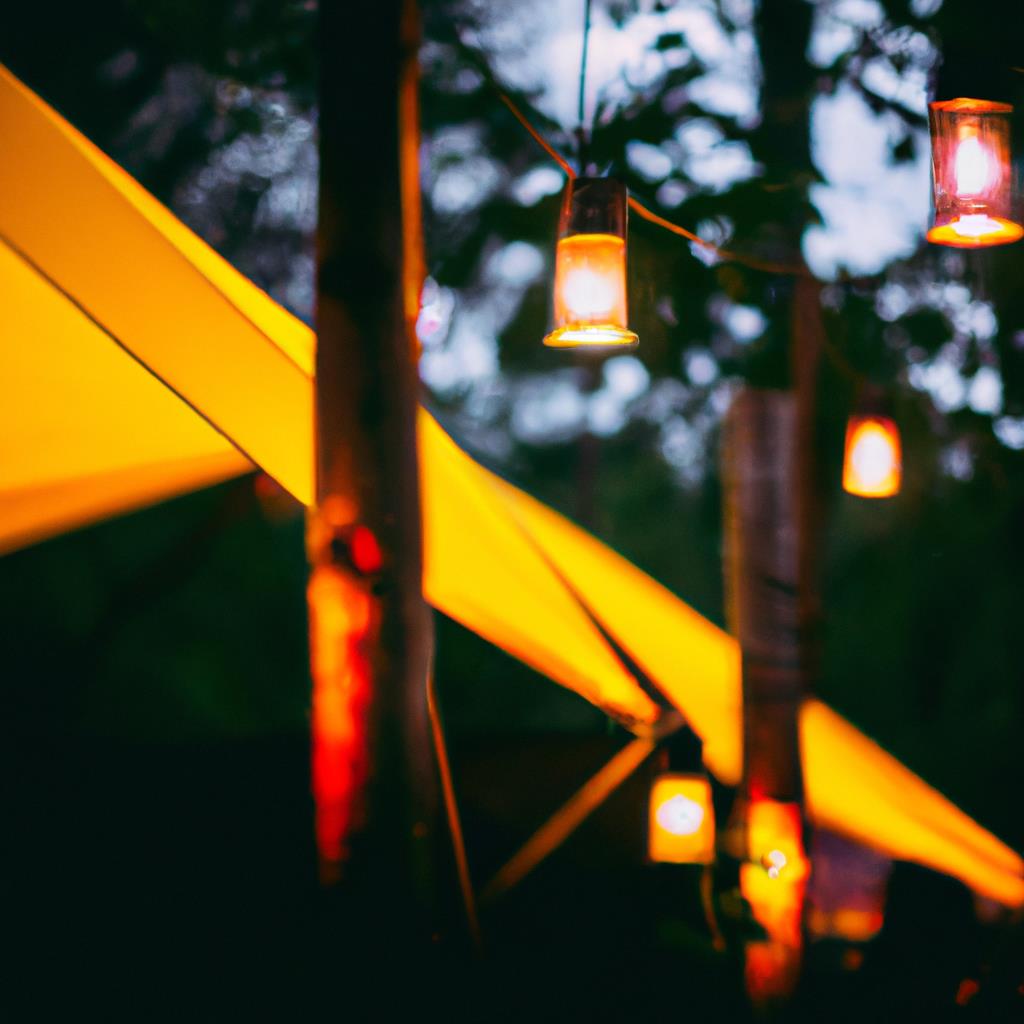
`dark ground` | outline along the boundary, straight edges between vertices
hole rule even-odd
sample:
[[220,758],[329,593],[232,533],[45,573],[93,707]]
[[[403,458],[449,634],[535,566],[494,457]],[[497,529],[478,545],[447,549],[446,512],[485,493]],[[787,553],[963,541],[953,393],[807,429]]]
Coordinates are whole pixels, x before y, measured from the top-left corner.
[[[3,751],[3,880],[7,945],[4,996],[9,1020],[50,1020],[69,1010],[106,1019],[396,1019],[399,1010],[452,1021],[749,1019],[735,957],[713,951],[698,899],[698,869],[643,866],[641,809],[649,772],[644,768],[557,855],[482,917],[487,949],[482,962],[467,954],[456,932],[446,951],[412,969],[385,962],[380,979],[350,972],[344,918],[316,883],[304,740],[145,744],[44,740],[8,744]],[[860,971],[843,970],[849,947],[817,942],[809,950],[804,989],[784,1019],[824,1021],[1015,1020],[1022,1007],[1012,972],[1020,973],[1020,949],[998,948],[999,935],[975,927],[968,894],[947,879],[901,865],[892,878],[888,919],[881,935],[864,948]],[[471,863],[479,885],[539,820],[538,786],[556,803],[601,762],[619,741],[553,737],[539,741],[498,740],[455,752]],[[984,987],[963,1009],[954,1002],[963,978],[981,979]],[[990,963],[990,977],[978,973],[981,960]]]

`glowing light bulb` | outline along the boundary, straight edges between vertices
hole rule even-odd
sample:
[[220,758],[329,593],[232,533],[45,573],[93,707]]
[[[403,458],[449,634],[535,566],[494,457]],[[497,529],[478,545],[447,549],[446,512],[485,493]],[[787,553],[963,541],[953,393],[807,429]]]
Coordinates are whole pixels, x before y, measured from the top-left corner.
[[768,876],[773,879],[778,878],[788,862],[786,855],[780,850],[774,849],[766,853],[762,858],[762,865],[766,868]]
[[985,191],[991,181],[992,175],[989,156],[977,137],[968,137],[959,143],[955,158],[955,174],[957,193],[962,196],[969,195],[977,195]]
[[972,239],[981,238],[1001,231],[1001,224],[984,214],[968,214],[960,217],[949,226],[959,236]]
[[607,316],[611,313],[615,288],[615,282],[604,275],[589,269],[582,268],[569,272],[564,283],[564,299],[567,305],[579,320],[589,320]]
[[885,432],[880,428],[869,426],[860,433],[851,456],[854,470],[867,487],[876,488],[892,473],[895,461],[891,443]]
[[657,824],[670,834],[678,836],[693,835],[699,830],[704,820],[704,809],[696,802],[681,794],[677,794],[660,805],[656,813]]
[[581,234],[559,240],[556,261],[555,300],[555,320],[562,326],[547,339],[547,344],[635,344],[636,336],[624,328],[626,316],[625,242],[622,238],[605,234]]

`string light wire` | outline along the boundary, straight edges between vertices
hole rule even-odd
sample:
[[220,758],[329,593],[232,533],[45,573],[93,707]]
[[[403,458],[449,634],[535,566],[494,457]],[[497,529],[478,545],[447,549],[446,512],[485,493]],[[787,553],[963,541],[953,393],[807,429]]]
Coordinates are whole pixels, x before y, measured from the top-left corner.
[[[713,253],[724,262],[735,262],[759,271],[794,276],[811,276],[809,270],[803,265],[778,263],[759,259],[724,249],[656,213],[630,194],[628,204],[640,217]],[[534,140],[561,169],[571,179],[576,177],[576,173],[569,163],[538,131],[510,97],[494,81],[489,81],[503,103]]]
[[[805,264],[786,264],[769,261],[724,249],[658,214],[630,194],[627,205],[641,218],[712,253],[723,262],[736,263],[761,272],[800,277],[813,277]],[[489,67],[480,58],[480,53],[456,36],[457,47],[477,66],[485,80],[508,110],[537,144],[570,180],[578,176],[569,162],[539,131],[495,79]],[[824,348],[825,354],[842,375],[855,384],[860,384],[865,376],[857,371],[830,340],[826,339]],[[581,68],[578,112],[581,134],[583,130],[586,58],[588,45],[586,36],[589,30],[590,0],[586,0],[584,40]]]
[[586,79],[591,21],[591,0],[584,0],[584,15],[578,99],[578,154],[580,173],[585,174],[587,170],[587,152],[589,137],[585,116],[586,88]]

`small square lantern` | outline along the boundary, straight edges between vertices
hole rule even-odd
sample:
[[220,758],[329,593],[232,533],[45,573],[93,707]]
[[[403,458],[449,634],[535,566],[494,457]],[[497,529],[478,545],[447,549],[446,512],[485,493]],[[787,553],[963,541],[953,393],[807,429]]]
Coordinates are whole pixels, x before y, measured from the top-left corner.
[[690,864],[709,864],[715,859],[715,821],[709,780],[703,775],[678,773],[665,773],[658,776],[652,785],[649,808],[648,854],[651,861],[665,863]]
[[931,102],[929,118],[931,132],[935,219],[934,226],[927,233],[928,240],[934,243],[963,248],[978,248],[1014,242],[1024,236],[1024,228],[1015,218],[1010,139],[1010,117],[1014,108],[1009,104],[968,98]]
[[624,184],[612,178],[578,177],[568,183],[562,206],[556,255],[552,330],[544,339],[545,346],[556,347],[628,348],[637,346],[638,336],[628,329],[626,271],[627,195]]

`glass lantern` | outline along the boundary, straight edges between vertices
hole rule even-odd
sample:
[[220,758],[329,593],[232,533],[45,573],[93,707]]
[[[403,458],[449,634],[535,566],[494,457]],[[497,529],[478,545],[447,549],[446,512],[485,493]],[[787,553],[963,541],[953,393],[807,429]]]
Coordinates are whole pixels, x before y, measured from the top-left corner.
[[978,248],[1015,242],[1024,235],[1024,229],[1015,217],[1013,180],[1010,145],[1010,118],[1013,108],[1010,104],[966,98],[931,103],[929,117],[931,134],[935,221],[927,236],[929,242],[963,248]]
[[568,183],[562,206],[556,255],[552,330],[544,339],[545,346],[556,347],[632,348],[638,344],[638,336],[627,328],[626,252],[627,194],[624,184],[612,178],[578,177]]

